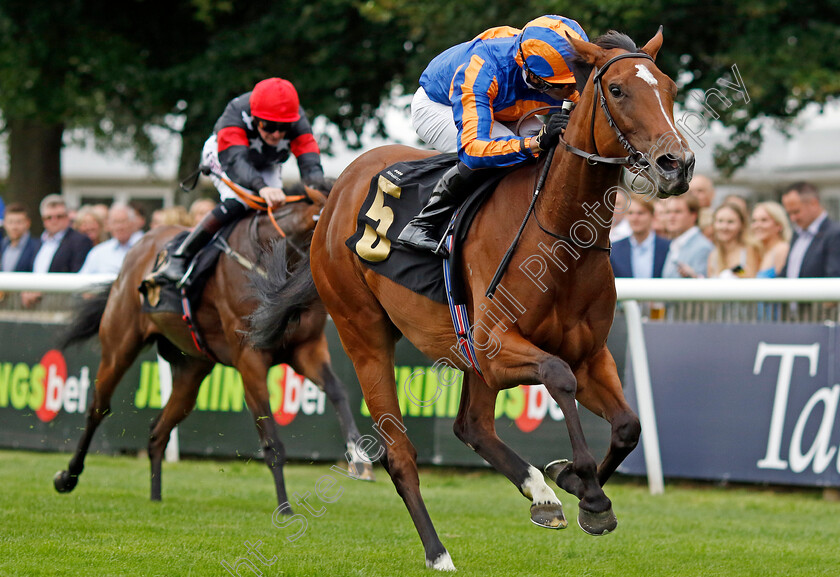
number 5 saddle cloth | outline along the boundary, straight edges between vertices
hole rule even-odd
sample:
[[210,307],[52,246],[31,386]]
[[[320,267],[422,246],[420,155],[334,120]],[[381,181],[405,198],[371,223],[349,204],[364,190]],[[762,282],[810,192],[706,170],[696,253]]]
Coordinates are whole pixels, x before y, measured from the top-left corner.
[[[457,162],[457,154],[441,154],[421,160],[397,163],[386,168],[372,178],[369,192],[359,212],[356,231],[345,243],[367,267],[401,285],[436,302],[447,303],[441,257],[429,252],[419,251],[402,246],[397,237],[408,222],[423,209],[442,174]],[[515,167],[499,169],[484,169],[487,177],[461,206],[455,218],[453,247],[448,261],[453,271],[460,271],[458,246],[465,238],[472,220],[483,202],[495,188],[498,181]],[[455,303],[464,302],[460,282],[452,282]],[[440,239],[444,232],[443,227],[435,236]]]

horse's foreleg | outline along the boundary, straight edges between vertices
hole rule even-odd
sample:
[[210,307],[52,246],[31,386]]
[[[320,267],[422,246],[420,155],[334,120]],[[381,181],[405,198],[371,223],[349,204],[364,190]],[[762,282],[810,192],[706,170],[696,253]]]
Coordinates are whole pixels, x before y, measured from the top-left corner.
[[540,379],[564,413],[573,453],[573,462],[554,462],[545,469],[560,487],[580,498],[578,521],[581,528],[589,534],[600,535],[613,531],[617,524],[610,500],[605,494],[598,480],[596,462],[586,443],[575,401],[577,390],[577,380],[568,363],[556,357],[548,356],[539,363],[539,373]]
[[525,497],[532,500],[531,511],[531,521],[539,526],[556,529],[566,528],[567,524],[560,501],[546,483],[542,473],[524,460],[498,437],[495,430],[494,415],[497,392],[486,385],[474,373],[465,373],[459,412],[454,424],[454,431],[456,436],[505,476],[516,486]]
[[322,389],[334,407],[346,445],[349,472],[359,479],[373,481],[375,477],[370,459],[356,443],[361,436],[352,413],[346,388],[335,374],[331,366],[326,335],[322,332],[319,338],[295,347],[291,364],[295,371],[307,377]]
[[170,434],[174,427],[190,414],[195,404],[202,380],[209,374],[215,364],[211,361],[187,357],[178,352],[175,357],[168,355],[167,360],[171,361],[172,377],[172,391],[168,400],[162,411],[153,423],[151,428],[148,449],[151,472],[151,484],[150,497],[152,501],[160,501],[162,497],[162,462],[165,449],[169,441]]
[[627,456],[637,446],[641,431],[639,420],[627,403],[624,396],[614,360],[608,349],[605,348],[588,363],[585,370],[578,373],[578,401],[595,414],[604,417],[611,425],[611,436],[609,449],[597,472],[599,483],[603,486]]
[[244,348],[239,351],[239,355],[233,364],[242,375],[246,402],[253,417],[263,451],[264,461],[273,476],[278,505],[284,514],[291,515],[292,511],[287,496],[283,470],[286,460],[286,450],[280,438],[278,426],[271,411],[269,395],[266,382],[267,374],[270,362],[266,354],[250,349]]
[[130,333],[121,333],[118,338],[102,337],[103,354],[96,375],[94,396],[86,414],[86,425],[75,452],[69,463],[68,470],[58,471],[54,477],[54,488],[61,493],[73,491],[84,468],[84,462],[96,429],[110,412],[110,402],[116,387],[141,350],[143,343],[138,334]]

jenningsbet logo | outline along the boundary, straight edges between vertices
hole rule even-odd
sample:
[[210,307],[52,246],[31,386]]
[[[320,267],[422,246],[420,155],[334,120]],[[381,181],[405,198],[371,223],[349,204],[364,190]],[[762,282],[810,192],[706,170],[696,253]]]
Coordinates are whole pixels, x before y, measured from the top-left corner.
[[[0,408],[11,407],[18,410],[31,410],[41,422],[50,422],[62,411],[71,414],[84,414],[92,395],[91,368],[83,365],[77,375],[68,375],[67,362],[59,350],[48,350],[38,364],[0,362]],[[434,417],[453,418],[457,415],[462,387],[462,375],[458,373],[445,376],[450,385],[445,387],[431,367],[396,366],[395,370],[400,407],[403,415],[411,417]],[[276,365],[269,370],[267,378],[272,413],[279,425],[288,425],[300,414],[307,416],[324,415],[327,395],[314,384],[285,365]],[[520,387],[500,392],[497,401],[495,417],[507,417],[524,433],[532,432],[547,418],[559,422],[565,416],[543,386]],[[243,381],[240,374],[234,368],[217,365],[203,382],[196,403],[196,411],[241,412],[245,410]],[[141,365],[139,384],[134,394],[134,406],[138,409],[159,409],[163,406],[157,361],[143,361]],[[365,416],[371,415],[362,399],[360,412]]]
[[[456,418],[459,407],[463,378],[461,373],[445,367],[441,374],[427,366],[396,366],[395,372],[400,410],[404,416],[415,417],[433,417]],[[533,432],[547,417],[554,421],[560,421],[564,419],[562,411],[543,385],[538,386],[521,386],[499,392],[494,413],[496,418],[505,417],[514,422],[518,429],[525,433]],[[371,415],[363,399],[361,413],[365,416]]]
[[87,410],[88,392],[91,387],[89,367],[82,367],[78,376],[68,376],[67,362],[59,350],[49,350],[43,356],[39,363],[32,366],[22,362],[14,363],[10,362],[0,363],[0,409],[10,406],[19,410],[30,410],[43,422],[52,421],[62,409],[68,413],[83,413]]
[[[80,368],[78,375],[68,375],[67,363],[63,354],[57,350],[46,351],[38,364],[0,362],[0,407],[31,411],[44,423],[51,421],[62,411],[72,414],[85,413],[92,394],[91,369],[87,365]],[[278,424],[286,425],[292,422],[299,413],[306,415],[323,415],[327,396],[314,384],[283,364],[270,368],[267,378],[272,412]],[[200,411],[238,412],[245,410],[242,378],[235,369],[217,365],[203,383],[196,403],[196,409]],[[141,362],[140,381],[134,396],[134,406],[139,409],[159,409],[163,406],[157,362],[151,361]],[[124,382],[121,386],[126,387],[130,383]]]
[[[296,373],[286,365],[277,365],[269,369],[267,379],[271,409],[276,422],[281,425],[289,425],[299,413],[308,416],[325,414],[326,396],[315,384]],[[202,383],[195,409],[199,411],[240,412],[247,409],[244,402],[244,389],[241,375],[233,368],[217,364]],[[162,407],[161,390],[157,362],[142,362],[141,367],[140,383],[135,395],[135,407],[139,409],[151,408],[156,409]]]

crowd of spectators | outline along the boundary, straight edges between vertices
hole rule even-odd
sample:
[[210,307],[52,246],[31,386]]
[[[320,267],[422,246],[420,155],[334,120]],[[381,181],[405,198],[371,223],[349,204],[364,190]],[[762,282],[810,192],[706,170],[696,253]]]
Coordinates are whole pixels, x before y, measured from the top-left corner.
[[[716,204],[714,183],[705,175],[695,175],[687,194],[662,200],[636,198],[616,216],[610,237],[613,242],[611,260],[616,277],[661,278],[840,277],[840,224],[830,219],[821,201],[818,188],[809,182],[798,182],[788,186],[780,197],[781,203],[772,201],[758,202],[751,210],[745,199],[731,194]],[[142,236],[147,223],[140,207],[122,203],[85,205],[72,212],[61,195],[47,195],[40,204],[40,216],[44,231],[40,236],[31,234],[32,218],[24,204],[12,203],[4,207],[2,239],[0,243],[0,272],[54,272],[117,273],[127,252]],[[151,216],[149,228],[169,225],[192,226],[216,206],[211,199],[198,199],[188,209],[180,206],[158,209]],[[40,298],[40,293],[23,293],[24,305],[29,306]]]
[[[46,196],[40,203],[39,209],[43,232],[39,235],[32,233],[32,218],[27,207],[20,203],[12,203],[4,207],[0,245],[0,272],[52,272],[94,274],[101,273],[114,274],[118,273],[127,252],[143,235],[146,228],[146,220],[140,206],[116,202],[110,205],[100,204],[84,205],[75,210],[70,210],[63,196],[54,194]],[[192,204],[189,211],[180,206],[156,210],[153,214],[148,229],[166,225],[191,226],[216,205],[206,199],[199,199]],[[41,299],[42,293],[23,292],[20,300],[25,307],[31,307]]]
[[[687,194],[662,200],[634,200],[622,219],[616,219],[623,225],[614,227],[611,236],[614,242],[611,260],[616,277],[655,278],[793,278],[840,277],[840,224],[830,219],[821,201],[818,188],[810,182],[797,182],[787,187],[781,196],[781,203],[772,201],[759,202],[750,210],[749,203],[742,197],[729,195],[716,204],[714,183],[708,177],[695,174]],[[662,267],[655,266],[661,257]]]

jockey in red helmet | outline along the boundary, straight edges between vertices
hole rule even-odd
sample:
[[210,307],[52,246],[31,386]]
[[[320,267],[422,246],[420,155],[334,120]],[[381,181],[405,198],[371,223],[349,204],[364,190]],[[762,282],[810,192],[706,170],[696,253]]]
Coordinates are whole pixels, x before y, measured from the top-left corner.
[[517,120],[526,113],[543,106],[561,106],[565,100],[578,101],[574,71],[575,53],[566,36],[588,41],[586,33],[576,21],[558,15],[546,15],[531,21],[522,29],[503,27],[489,29],[470,41],[454,46],[434,58],[420,78],[420,86],[412,100],[412,124],[422,139],[441,152],[458,152],[459,163],[444,174],[423,211],[406,226],[398,238],[408,247],[434,251],[439,242],[431,236],[440,224],[447,219],[471,188],[468,183],[475,169],[508,166],[528,160],[554,145],[568,120],[568,115],[555,114],[545,126],[536,116],[522,122],[519,135],[512,132]]
[[281,177],[282,165],[291,154],[295,154],[303,183],[325,190],[319,148],[312,134],[311,127],[300,105],[298,94],[291,82],[280,78],[269,78],[256,84],[253,91],[240,95],[229,102],[214,127],[214,132],[205,143],[202,153],[202,164],[211,168],[211,179],[218,190],[222,201],[196,226],[155,276],[159,280],[165,279],[175,283],[182,279],[192,258],[222,227],[244,215],[248,209],[232,189],[225,184],[217,175],[221,174],[234,183],[256,192],[272,206],[282,205],[285,201]]

